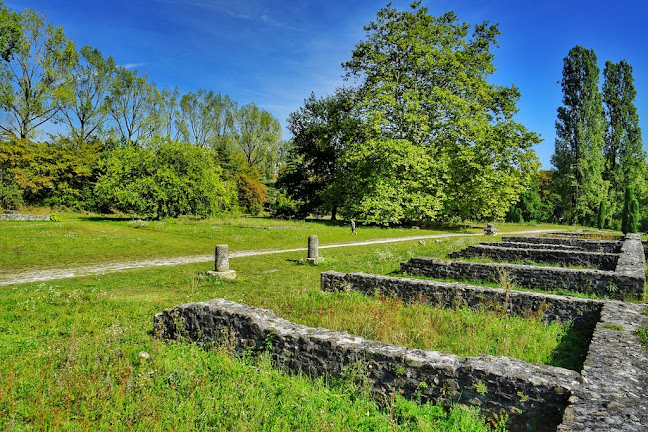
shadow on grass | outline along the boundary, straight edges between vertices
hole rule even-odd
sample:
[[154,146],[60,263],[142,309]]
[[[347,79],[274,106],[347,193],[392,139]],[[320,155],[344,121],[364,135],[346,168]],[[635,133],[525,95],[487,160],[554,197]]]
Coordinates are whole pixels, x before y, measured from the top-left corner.
[[587,318],[578,317],[572,324],[569,329],[560,340],[559,344],[552,353],[551,357],[547,364],[572,370],[579,372],[582,370],[584,361],[585,361],[596,325],[600,320],[600,311]]
[[92,215],[90,216],[83,216],[82,220],[98,222],[103,221],[117,221],[115,222],[124,221],[130,221],[136,219],[134,216],[125,216],[121,215],[117,216],[105,215]]

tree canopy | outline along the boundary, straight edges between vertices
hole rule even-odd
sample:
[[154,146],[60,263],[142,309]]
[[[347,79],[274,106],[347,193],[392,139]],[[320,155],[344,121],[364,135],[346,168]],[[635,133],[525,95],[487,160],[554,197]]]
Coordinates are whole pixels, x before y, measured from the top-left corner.
[[343,64],[349,78],[357,84],[355,106],[368,132],[368,140],[356,140],[348,144],[343,157],[348,189],[354,196],[343,211],[359,218],[382,223],[441,220],[449,218],[500,219],[524,188],[529,174],[538,164],[531,146],[539,142],[538,136],[513,120],[520,94],[515,86],[507,87],[491,84],[488,80],[495,70],[491,48],[497,45],[498,27],[485,22],[472,27],[459,21],[452,11],[436,18],[419,2],[415,2],[408,11],[399,11],[389,6],[380,10],[376,18],[365,27],[366,38],[357,44],[350,60]]

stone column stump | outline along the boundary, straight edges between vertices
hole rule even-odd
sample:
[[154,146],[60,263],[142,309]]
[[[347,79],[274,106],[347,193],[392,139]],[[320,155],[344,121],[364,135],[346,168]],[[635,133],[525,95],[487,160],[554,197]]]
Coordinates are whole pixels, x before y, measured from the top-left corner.
[[497,232],[497,230],[492,223],[488,223],[484,231],[484,235],[495,235]]
[[317,264],[323,261],[323,258],[319,257],[318,248],[318,235],[312,235],[308,237],[308,255],[306,259],[305,257],[305,262],[312,264]]
[[208,271],[206,275],[225,279],[236,279],[237,275],[236,271],[229,269],[229,253],[227,243],[222,245],[216,245],[215,250],[215,271]]

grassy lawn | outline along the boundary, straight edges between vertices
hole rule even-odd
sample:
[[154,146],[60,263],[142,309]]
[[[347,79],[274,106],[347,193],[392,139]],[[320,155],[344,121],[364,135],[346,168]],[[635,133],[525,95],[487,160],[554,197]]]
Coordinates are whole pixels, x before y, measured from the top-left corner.
[[[582,354],[570,346],[570,330],[566,326],[542,324],[539,320],[505,317],[466,310],[440,310],[417,304],[405,305],[397,299],[375,298],[352,293],[327,294],[319,291],[319,273],[330,269],[385,274],[398,271],[399,262],[413,256],[441,256],[485,239],[481,236],[419,241],[319,250],[325,261],[317,267],[297,263],[306,252],[232,258],[229,265],[240,274],[237,281],[213,280],[203,274],[212,267],[207,263],[139,270],[44,283],[0,286],[0,430],[86,429],[101,430],[443,430],[482,431],[489,430],[479,415],[454,406],[449,413],[437,406],[421,406],[395,395],[379,406],[362,387],[343,377],[317,381],[272,369],[267,358],[234,358],[222,349],[209,352],[187,344],[159,342],[151,337],[153,314],[181,303],[220,297],[274,310],[278,315],[301,324],[346,331],[369,339],[468,356],[483,354],[504,355],[532,362],[570,367]],[[320,234],[320,244],[384,237],[428,234],[428,230],[361,228],[358,236],[350,236],[347,228],[324,223],[257,220],[153,223],[138,228],[126,221],[101,221],[80,219],[48,224],[0,224],[3,235],[9,227],[14,243],[21,232],[33,235],[26,245],[42,244],[32,252],[43,260],[50,256],[53,243],[66,244],[60,236],[72,232],[84,238],[67,241],[77,249],[77,256],[69,250],[52,263],[90,262],[127,257],[211,253],[214,244],[229,242],[241,249],[305,246],[307,234]],[[272,230],[242,228],[243,223],[256,226],[293,226],[297,228]],[[1,259],[9,263],[4,234]],[[143,249],[130,238],[148,238]],[[511,226],[511,231],[529,227]]]
[[[348,227],[342,222],[320,221],[290,221],[259,218],[211,219],[198,221],[187,219],[156,221],[137,221],[126,219],[61,214],[57,216],[58,222],[30,222],[0,221],[0,274],[43,268],[56,268],[80,264],[86,264],[138,259],[211,254],[215,244],[228,244],[231,251],[293,248],[306,246],[307,236],[318,234],[320,245],[361,241],[382,238],[389,238],[446,233],[483,233],[483,225],[461,225],[440,229],[424,229],[365,227],[358,226],[358,235],[352,236]],[[501,224],[500,231],[515,231],[525,229],[550,229],[556,225],[533,225]]]

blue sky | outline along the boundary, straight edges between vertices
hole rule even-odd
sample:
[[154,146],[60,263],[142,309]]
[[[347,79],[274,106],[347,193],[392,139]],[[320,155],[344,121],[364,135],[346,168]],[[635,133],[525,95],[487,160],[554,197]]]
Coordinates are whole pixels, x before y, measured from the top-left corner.
[[[118,64],[136,68],[141,73],[146,73],[159,88],[177,87],[184,93],[200,88],[223,92],[242,105],[251,101],[274,114],[285,125],[287,115],[301,106],[304,100],[312,91],[318,96],[326,96],[343,84],[341,63],[349,59],[355,44],[365,37],[363,28],[388,1],[372,0],[304,0],[298,1],[252,0],[5,0],[5,4],[15,10],[30,8],[44,12],[51,23],[62,26],[67,36],[74,40],[78,47],[88,44],[99,49],[106,56],[113,56]],[[617,62],[625,58],[633,67],[638,96],[636,102],[645,143],[648,125],[648,35],[645,30],[648,3],[643,0],[617,0],[612,2],[561,0],[506,0],[496,1],[454,0],[423,0],[432,15],[440,15],[452,9],[464,23],[477,24],[485,20],[499,24],[501,34],[495,54],[496,72],[490,82],[502,85],[516,84],[522,95],[517,119],[531,130],[539,132],[544,141],[535,148],[544,168],[549,168],[554,146],[556,110],[562,99],[560,85],[563,59],[571,47],[579,45],[595,50],[602,70],[606,60]],[[391,5],[399,9],[406,9],[411,1],[394,0]]]

